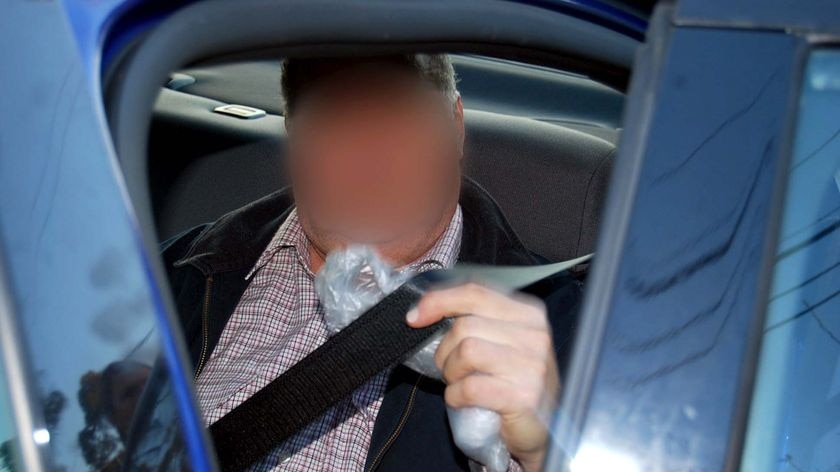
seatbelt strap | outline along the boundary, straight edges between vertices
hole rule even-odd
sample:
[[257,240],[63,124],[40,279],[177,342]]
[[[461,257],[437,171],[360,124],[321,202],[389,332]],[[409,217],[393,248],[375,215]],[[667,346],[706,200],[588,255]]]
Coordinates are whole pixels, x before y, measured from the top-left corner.
[[568,261],[540,266],[504,267],[472,265],[459,265],[449,270],[438,270],[421,273],[390,294],[310,354],[209,427],[222,471],[242,471],[266,456],[284,441],[321,416],[330,408],[379,373],[398,365],[449,322],[445,320],[424,328],[410,328],[405,321],[405,315],[419,300],[430,285],[442,282],[482,281],[500,289],[520,289],[587,261],[592,254]]

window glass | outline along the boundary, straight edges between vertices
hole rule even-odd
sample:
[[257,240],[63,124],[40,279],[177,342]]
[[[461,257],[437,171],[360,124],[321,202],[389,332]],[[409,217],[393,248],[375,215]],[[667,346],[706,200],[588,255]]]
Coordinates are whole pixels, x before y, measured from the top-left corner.
[[840,469],[840,324],[840,50],[818,50],[812,54],[804,76],[799,106],[799,115],[776,254],[759,366],[748,426],[742,465],[743,471],[819,471]]
[[14,116],[1,116],[2,144],[0,160],[0,250],[28,367],[32,370],[31,407],[47,427],[32,438],[20,436],[20,441],[36,441],[52,470],[79,471],[202,469],[201,438],[184,371],[178,368],[162,304],[149,267],[147,251],[141,245],[136,221],[125,199],[125,189],[112,157],[110,139],[104,131],[103,117],[93,94],[98,88],[83,60],[61,3],[4,2],[0,44],[19,44],[22,38],[38,38],[27,43],[27,54],[4,55],[4,70],[26,71],[20,74],[4,74],[3,86],[17,93],[0,93],[0,110],[16,110]]

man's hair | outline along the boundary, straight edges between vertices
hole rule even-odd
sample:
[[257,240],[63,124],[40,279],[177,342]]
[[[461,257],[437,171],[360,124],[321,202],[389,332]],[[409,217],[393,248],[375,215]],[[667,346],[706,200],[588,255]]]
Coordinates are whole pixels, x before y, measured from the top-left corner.
[[286,59],[282,60],[281,77],[281,93],[284,103],[284,113],[287,117],[294,111],[297,101],[307,87],[312,85],[319,79],[331,74],[340,69],[358,63],[366,62],[390,64],[403,67],[427,81],[454,103],[458,96],[456,85],[457,80],[452,63],[448,55],[444,54],[419,54],[419,53],[355,58],[308,58]]

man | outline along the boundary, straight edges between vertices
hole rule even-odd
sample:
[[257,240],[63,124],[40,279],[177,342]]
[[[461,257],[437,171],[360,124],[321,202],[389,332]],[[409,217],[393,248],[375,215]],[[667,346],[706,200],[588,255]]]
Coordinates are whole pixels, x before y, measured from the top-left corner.
[[[164,256],[196,373],[196,393],[207,424],[212,424],[326,341],[328,336],[321,309],[312,281],[329,253],[352,243],[369,244],[392,265],[418,271],[448,267],[459,261],[506,265],[525,265],[543,262],[524,248],[490,197],[477,185],[461,176],[464,140],[463,108],[450,59],[440,53],[347,59],[297,59],[284,61],[282,83],[288,141],[288,161],[291,189],[277,192],[167,243]],[[500,413],[503,438],[512,456],[510,470],[539,471],[550,441],[544,418],[554,405],[559,389],[558,354],[565,351],[571,322],[580,299],[580,287],[570,276],[555,277],[544,292],[550,306],[522,295],[505,295],[475,284],[431,291],[407,315],[406,323],[414,327],[428,326],[444,317],[456,317],[434,357],[445,378],[445,385],[400,367],[380,374],[266,457],[256,470],[469,470],[468,459],[453,445],[444,407],[479,406]]]

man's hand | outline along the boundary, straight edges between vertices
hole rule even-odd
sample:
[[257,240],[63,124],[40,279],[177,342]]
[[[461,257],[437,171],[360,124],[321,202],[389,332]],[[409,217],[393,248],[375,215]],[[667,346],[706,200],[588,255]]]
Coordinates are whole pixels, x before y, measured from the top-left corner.
[[415,328],[430,325],[445,317],[456,317],[450,330],[443,339],[435,355],[435,362],[446,380],[445,402],[452,407],[476,406],[492,410],[500,414],[502,421],[501,434],[510,452],[527,471],[537,471],[541,466],[547,449],[548,431],[544,423],[545,413],[553,410],[560,387],[551,334],[544,305],[540,300],[522,295],[505,295],[480,285],[472,283],[456,287],[431,291],[422,298],[416,309],[409,311],[407,323]]

